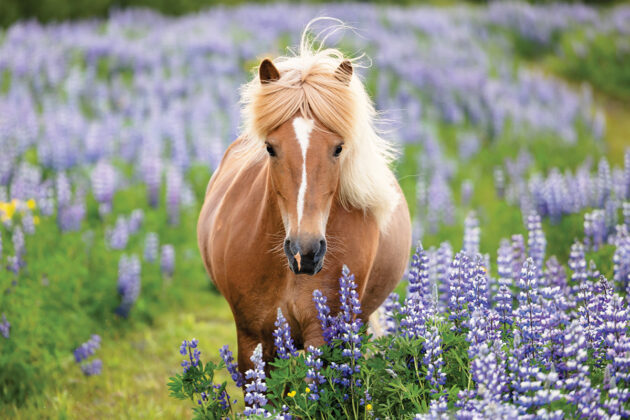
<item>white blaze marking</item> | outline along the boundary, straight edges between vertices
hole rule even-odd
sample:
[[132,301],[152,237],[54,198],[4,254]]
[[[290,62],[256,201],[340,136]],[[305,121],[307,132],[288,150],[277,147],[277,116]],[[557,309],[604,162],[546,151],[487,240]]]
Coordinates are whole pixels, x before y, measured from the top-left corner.
[[310,134],[314,126],[314,120],[306,119],[300,117],[296,117],[293,121],[293,125],[296,136],[301,148],[303,160],[302,171],[302,177],[300,187],[298,193],[297,204],[298,226],[298,231],[300,225],[304,207],[304,202],[307,185],[306,162],[306,158],[307,150],[309,146]]

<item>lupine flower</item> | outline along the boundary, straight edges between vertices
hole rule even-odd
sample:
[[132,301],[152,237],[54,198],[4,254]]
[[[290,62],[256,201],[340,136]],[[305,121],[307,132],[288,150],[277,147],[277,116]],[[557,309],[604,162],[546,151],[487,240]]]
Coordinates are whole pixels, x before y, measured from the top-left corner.
[[450,311],[449,320],[454,322],[453,328],[459,329],[461,325],[465,323],[469,313],[466,308],[466,294],[471,282],[471,278],[474,274],[474,267],[468,256],[463,253],[458,253],[453,260],[450,270],[450,276],[449,301],[448,306]]
[[100,203],[99,210],[101,215],[110,214],[112,202],[116,187],[116,172],[113,166],[109,163],[105,161],[100,161],[93,170],[91,175],[92,189],[94,194],[94,198]]
[[443,242],[435,253],[435,279],[434,283],[438,285],[439,296],[441,303],[445,308],[448,304],[448,301],[450,285],[450,268],[453,257],[453,252],[451,246],[448,242]]
[[114,228],[108,232],[109,241],[109,245],[112,249],[117,250],[121,250],[125,248],[128,242],[130,234],[127,219],[123,216],[119,216],[116,221]]
[[234,361],[232,353],[229,349],[229,345],[224,345],[220,350],[220,355],[225,363],[227,369],[230,374],[232,379],[237,387],[242,387],[245,383],[243,376],[239,370],[238,372],[238,366]]
[[59,227],[63,232],[80,230],[82,222],[85,218],[86,212],[85,204],[82,199],[77,199],[74,203],[60,208],[58,210],[57,218]]
[[429,277],[429,259],[420,242],[418,242],[414,255],[412,257],[408,277],[408,296],[410,297],[417,296],[423,303],[429,303],[432,289]]
[[162,182],[162,163],[158,157],[149,156],[143,159],[141,165],[141,172],[143,181],[147,185],[149,200],[149,204],[153,207],[157,207],[159,203],[159,195]]
[[537,285],[537,281],[536,268],[531,258],[528,258],[522,269],[518,284],[520,291],[518,297],[519,305],[514,314],[514,318],[515,324],[521,333],[524,353],[527,356],[536,357],[536,353],[539,348],[539,341],[541,337],[542,329],[541,325],[542,309],[539,300]]
[[297,351],[294,345],[289,325],[282,313],[280,308],[278,308],[277,315],[277,319],[275,323],[276,328],[273,334],[274,338],[274,342],[278,357],[282,359],[288,359],[297,356]]
[[2,322],[0,322],[0,333],[4,338],[9,339],[10,335],[10,329],[11,325],[8,321],[5,314],[3,312],[2,317]]
[[308,396],[308,398],[314,401],[319,400],[319,385],[320,385],[326,382],[326,378],[320,373],[323,367],[323,363],[320,358],[323,353],[321,350],[312,346],[307,349],[307,355],[305,360],[305,364],[308,368],[306,376],[310,381],[309,383],[309,387],[311,391]]
[[267,399],[265,395],[267,388],[265,381],[266,378],[264,369],[265,363],[263,360],[262,349],[262,344],[258,344],[250,358],[255,368],[247,370],[245,377],[248,381],[245,387],[245,399],[246,407],[243,412],[244,416],[261,415],[265,416],[268,412],[263,408],[267,403]]
[[153,232],[148,232],[145,238],[144,255],[144,260],[148,262],[154,262],[157,260],[159,244],[159,239],[157,233]]
[[133,235],[137,233],[140,229],[142,225],[144,218],[144,213],[142,209],[136,209],[131,212],[127,223],[128,227],[129,235]]
[[84,375],[89,376],[97,375],[101,374],[102,368],[102,363],[101,359],[95,359],[93,360],[85,363],[81,365],[81,369],[84,374]]
[[196,367],[199,365],[201,352],[198,348],[198,341],[195,337],[189,341],[185,340],[184,339],[180,347],[180,354],[184,356],[188,356],[188,358],[183,360],[181,364],[183,368],[183,372],[185,373],[192,367]]
[[358,297],[357,286],[354,280],[354,275],[350,273],[348,267],[344,265],[342,269],[342,275],[339,280],[340,288],[340,292],[339,296],[341,305],[339,319],[339,338],[348,346],[343,350],[343,355],[347,357],[351,357],[357,360],[361,357],[361,353],[359,349],[361,346],[361,339],[359,332],[362,325],[362,320],[358,316],[361,312],[360,303]]
[[473,256],[479,253],[480,233],[479,223],[477,218],[475,212],[470,212],[466,218],[465,222],[463,246],[463,251],[471,256]]
[[115,312],[123,317],[127,317],[131,308],[139,296],[141,285],[141,265],[137,256],[132,254],[131,258],[124,254],[119,261],[118,272],[118,291],[121,297],[121,303]]
[[14,252],[13,256],[9,257],[9,264],[8,269],[16,274],[26,265],[24,258],[25,252],[25,242],[24,235],[21,228],[17,225],[14,229],[12,236],[12,240]]
[[320,291],[316,289],[313,293],[313,300],[318,314],[317,317],[320,322],[320,324],[325,342],[330,345],[332,345],[332,341],[336,335],[335,326],[332,318],[330,315],[330,309],[327,303],[327,298]]
[[544,264],[546,241],[541,225],[541,220],[539,215],[535,213],[531,213],[528,217],[527,225],[528,233],[528,256],[532,259],[533,263],[536,268],[536,275],[540,278],[542,274],[542,269]]
[[90,361],[87,361],[88,358],[94,355],[96,351],[100,348],[101,341],[101,337],[95,334],[87,341],[74,350],[74,355],[75,361],[80,367],[85,376],[91,376],[100,374],[102,370],[102,361],[99,359],[94,359]]
[[527,256],[525,252],[525,248],[524,239],[522,235],[512,235],[511,241],[512,245],[512,272],[514,277],[518,276],[524,263]]
[[168,277],[172,277],[174,272],[175,260],[175,251],[173,246],[169,244],[166,244],[161,247],[161,251],[160,264],[162,274]]
[[423,362],[427,369],[426,378],[431,386],[431,393],[436,393],[440,391],[442,387],[446,382],[446,374],[442,371],[442,367],[444,364],[442,357],[442,351],[441,346],[442,340],[437,327],[435,325],[428,329],[428,335],[425,339],[423,346],[425,352]]
[[399,295],[396,293],[390,293],[384,302],[381,306],[380,311],[381,316],[380,319],[380,323],[384,326],[385,334],[391,335],[397,333],[399,329],[398,321],[395,317],[395,314],[399,313],[401,309],[401,305],[399,299]]
[[96,350],[100,348],[101,341],[101,337],[95,334],[86,342],[80,345],[74,352],[75,363],[80,363],[86,360],[91,356],[95,354]]

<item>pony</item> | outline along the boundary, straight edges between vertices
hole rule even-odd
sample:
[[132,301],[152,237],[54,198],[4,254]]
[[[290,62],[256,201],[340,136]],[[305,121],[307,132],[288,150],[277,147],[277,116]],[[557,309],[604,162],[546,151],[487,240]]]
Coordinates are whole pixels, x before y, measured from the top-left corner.
[[299,51],[290,56],[261,60],[257,74],[241,90],[242,133],[228,148],[208,184],[197,227],[199,249],[206,268],[214,284],[229,304],[236,324],[239,370],[243,373],[254,365],[249,358],[257,344],[262,342],[263,358],[267,363],[275,357],[273,334],[278,308],[282,311],[291,329],[292,338],[298,350],[323,345],[324,341],[312,295],[317,288],[327,297],[333,315],[339,311],[339,279],[343,265],[347,265],[355,277],[365,323],[397,285],[404,273],[411,245],[411,223],[407,204],[390,166],[396,151],[376,130],[376,112],[363,84],[353,70],[354,59],[346,58],[338,49],[314,47],[314,41],[307,38],[310,23],[303,32]]

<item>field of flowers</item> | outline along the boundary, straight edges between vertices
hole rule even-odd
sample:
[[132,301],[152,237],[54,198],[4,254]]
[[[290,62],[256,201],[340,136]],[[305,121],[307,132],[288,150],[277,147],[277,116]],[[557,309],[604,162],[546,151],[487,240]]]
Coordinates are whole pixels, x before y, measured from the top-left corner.
[[[195,413],[202,418],[240,412],[311,418],[438,418],[455,413],[465,419],[487,412],[505,418],[601,418],[630,416],[630,344],[627,296],[630,274],[630,6],[601,10],[580,5],[533,6],[509,2],[480,7],[384,7],[359,4],[303,6],[276,4],[215,9],[174,19],[146,10],[114,11],[108,19],[47,24],[20,21],[0,33],[0,418],[186,418]],[[340,273],[344,311],[337,318],[328,313],[325,298],[313,296],[329,345],[297,355],[279,313],[276,368],[268,378],[261,368],[242,378],[236,372],[226,343],[235,350],[235,333],[229,308],[207,278],[196,245],[196,220],[208,179],[239,130],[238,90],[262,57],[284,54],[287,46],[295,46],[306,22],[319,15],[334,16],[357,28],[331,40],[348,53],[366,52],[372,65],[358,70],[383,116],[382,127],[402,151],[396,170],[413,215],[414,241],[420,241],[406,280],[382,307],[386,337],[370,341],[354,316],[359,310],[351,272]],[[247,386],[246,404],[231,378]],[[186,357],[183,374],[176,350],[185,337],[181,350]],[[188,403],[167,398],[170,392]],[[251,357],[261,367],[260,354]]]

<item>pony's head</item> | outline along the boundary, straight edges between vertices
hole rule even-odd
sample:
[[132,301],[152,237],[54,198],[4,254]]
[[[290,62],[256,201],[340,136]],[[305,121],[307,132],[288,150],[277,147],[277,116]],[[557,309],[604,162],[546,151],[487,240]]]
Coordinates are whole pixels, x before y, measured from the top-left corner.
[[333,201],[337,200],[347,209],[354,208],[372,213],[382,231],[386,229],[389,216],[397,202],[394,178],[388,166],[393,154],[389,144],[378,136],[373,125],[375,112],[361,81],[354,75],[352,61],[344,57],[338,50],[330,49],[314,51],[303,35],[300,53],[296,56],[278,58],[275,63],[268,59],[263,60],[258,69],[258,76],[244,87],[242,96],[245,130],[242,143],[248,157],[256,159],[267,159],[271,189],[280,209],[285,230],[284,248],[291,270],[297,274],[315,274],[321,270],[326,252],[326,226]]

